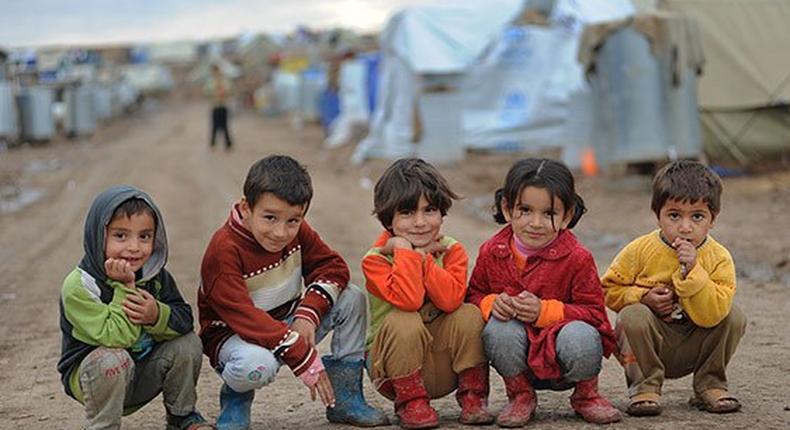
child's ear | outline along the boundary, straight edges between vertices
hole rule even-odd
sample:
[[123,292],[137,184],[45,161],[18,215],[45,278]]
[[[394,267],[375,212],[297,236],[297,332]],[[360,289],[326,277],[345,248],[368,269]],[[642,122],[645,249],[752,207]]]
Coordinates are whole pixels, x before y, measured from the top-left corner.
[[242,197],[239,207],[243,219],[247,219],[251,216],[252,210],[248,200],[244,197]]
[[565,212],[562,222],[560,226],[560,229],[566,229],[568,225],[569,225],[575,214],[575,207],[570,210],[566,211]]
[[508,203],[507,199],[503,197],[501,200],[500,205],[500,209],[507,223],[511,222],[512,218],[512,214],[509,203]]

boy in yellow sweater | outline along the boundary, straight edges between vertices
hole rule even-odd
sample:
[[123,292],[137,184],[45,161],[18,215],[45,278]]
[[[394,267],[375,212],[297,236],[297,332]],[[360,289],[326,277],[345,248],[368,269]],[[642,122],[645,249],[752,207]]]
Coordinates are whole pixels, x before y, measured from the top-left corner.
[[615,330],[619,349],[618,358],[625,371],[630,402],[626,412],[636,417],[661,414],[660,394],[664,378],[677,378],[693,373],[694,394],[690,403],[709,412],[722,413],[738,411],[742,405],[727,392],[726,368],[745,331],[747,317],[732,303],[737,284],[734,263],[727,249],[708,235],[720,210],[721,181],[718,176],[702,164],[692,161],[677,161],[664,166],[654,178],[651,208],[656,215],[659,229],[633,240],[617,255],[602,279],[606,305],[619,314]]

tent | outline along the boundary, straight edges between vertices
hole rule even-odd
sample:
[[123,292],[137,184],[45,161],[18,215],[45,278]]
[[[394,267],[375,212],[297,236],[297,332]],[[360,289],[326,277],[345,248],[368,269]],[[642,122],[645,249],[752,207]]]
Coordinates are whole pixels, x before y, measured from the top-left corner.
[[[499,6],[486,2],[472,2],[465,8],[408,8],[392,17],[381,35],[381,64],[379,72],[378,98],[367,138],[360,143],[352,158],[355,163],[370,157],[395,158],[417,154],[436,162],[457,161],[467,148],[493,150],[521,150],[543,146],[567,146],[575,137],[570,135],[568,120],[582,115],[574,115],[574,109],[585,109],[573,96],[586,91],[581,69],[575,60],[579,34],[585,24],[624,17],[635,11],[629,0],[567,0],[527,2],[498,0]],[[518,22],[523,12],[533,7],[551,12],[549,25],[537,26]]]
[[699,101],[705,150],[712,163],[731,164],[746,166],[787,157],[790,151],[790,58],[787,54],[787,43],[790,39],[790,2],[783,0],[663,0],[658,6],[694,18],[699,26],[706,59],[705,72],[699,82]]
[[420,96],[427,89],[457,87],[461,76],[504,25],[520,11],[522,0],[477,0],[467,2],[462,6],[442,8],[438,7],[412,7],[404,9],[391,17],[380,36],[380,46],[381,58],[379,68],[376,106],[371,120],[369,135],[356,148],[352,161],[360,162],[369,157],[379,157],[392,159],[416,154],[420,130],[419,122],[415,120]]

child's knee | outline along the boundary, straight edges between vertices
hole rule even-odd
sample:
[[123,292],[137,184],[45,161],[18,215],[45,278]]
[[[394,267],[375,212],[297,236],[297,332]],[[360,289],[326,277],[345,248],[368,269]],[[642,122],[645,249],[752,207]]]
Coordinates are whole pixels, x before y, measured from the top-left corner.
[[408,345],[417,345],[422,342],[426,335],[430,336],[421,316],[418,312],[406,312],[398,310],[393,310],[383,320],[380,332],[393,341],[405,347]]
[[245,392],[261,388],[273,382],[279,369],[279,363],[271,352],[262,348],[255,350],[249,350],[243,355],[226,364],[222,372],[222,378],[234,391],[241,392]]
[[172,357],[171,361],[178,364],[185,364],[189,363],[202,362],[203,349],[201,340],[193,331],[166,342],[162,347],[167,347],[168,349],[167,354]]
[[338,305],[342,305],[345,308],[356,310],[360,309],[365,310],[367,307],[367,297],[365,292],[358,286],[349,283],[346,288],[344,288],[338,297]]
[[651,329],[652,322],[654,315],[651,309],[645,305],[640,303],[635,303],[625,307],[619,312],[617,320],[617,325],[622,327],[628,334],[639,334],[647,332]]
[[730,312],[727,316],[722,322],[731,332],[737,333],[742,335],[745,331],[748,323],[748,320],[745,314],[736,306],[732,305]]
[[94,383],[101,381],[101,383],[113,385],[117,383],[126,384],[134,373],[135,364],[129,353],[123,349],[119,349],[99,347],[94,350],[85,358],[80,366],[80,382],[90,381]]
[[482,339],[487,352],[521,344],[518,340],[522,338],[526,338],[526,332],[523,324],[517,320],[501,321],[493,316],[486,324],[482,331]]
[[465,303],[451,313],[447,315],[448,320],[452,322],[461,332],[469,333],[477,337],[482,331],[485,324],[479,309],[474,305],[467,303]]
[[595,328],[586,323],[579,321],[573,321],[562,328],[557,336],[556,347],[557,357],[563,369],[563,378],[569,381],[576,382],[592,378],[600,372],[603,352],[599,333]]

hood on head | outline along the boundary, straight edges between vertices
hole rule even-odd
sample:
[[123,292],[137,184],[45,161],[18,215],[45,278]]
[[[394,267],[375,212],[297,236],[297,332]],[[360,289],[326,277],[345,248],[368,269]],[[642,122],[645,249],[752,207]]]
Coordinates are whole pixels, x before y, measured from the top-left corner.
[[142,267],[142,276],[136,281],[146,281],[154,277],[165,265],[167,258],[167,243],[166,234],[160,211],[148,194],[132,186],[114,186],[99,194],[92,203],[85,221],[83,246],[85,254],[78,266],[102,283],[107,279],[104,268],[105,256],[104,252],[106,236],[106,229],[116,209],[127,200],[137,198],[145,201],[155,214],[155,236],[152,254]]

